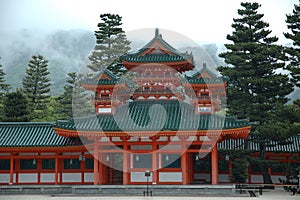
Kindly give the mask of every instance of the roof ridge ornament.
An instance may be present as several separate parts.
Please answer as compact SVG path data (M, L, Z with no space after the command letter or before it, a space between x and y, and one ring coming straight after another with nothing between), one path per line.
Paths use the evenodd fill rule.
M157 27L155 30L155 37L158 37L159 35L159 29Z

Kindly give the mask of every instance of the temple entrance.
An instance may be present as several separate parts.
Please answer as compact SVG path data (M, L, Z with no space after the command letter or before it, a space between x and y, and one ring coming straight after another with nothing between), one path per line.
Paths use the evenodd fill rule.
M210 153L206 155L203 157L199 156L199 153L194 153L195 154L192 154L193 161L192 159L193 165L193 179L192 184L211 184L211 155Z
M106 184L114 184L119 185L123 184L123 170L122 172L123 164L123 154L117 153L109 153L108 155L107 153L106 160L108 162L110 162L108 166L105 167L106 175Z

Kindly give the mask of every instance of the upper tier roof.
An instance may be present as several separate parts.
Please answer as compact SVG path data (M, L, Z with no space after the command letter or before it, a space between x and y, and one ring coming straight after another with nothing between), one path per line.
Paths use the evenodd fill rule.
M204 63L202 68L201 69L190 76L185 76L185 81L186 81L191 84L212 84L223 83L228 81L228 78L224 77L218 77L217 75L207 68L205 63Z
M177 50L169 44L166 41L162 39L162 35L160 34L158 29L156 29L155 32L155 37L143 47L136 52L132 53L128 53L121 56L120 58L122 62L137 63L185 63L189 65L185 69L181 69L184 71L193 69L193 58L192 54L187 53L183 53Z
M166 131L188 131L199 130L203 131L210 130L231 130L248 127L250 131L250 125L249 121L236 119L231 117L226 117L214 114L196 114L195 107L189 104L175 100L154 100L150 101L134 101L117 108L115 114L101 114L96 116L80 118L69 121L57 121L54 128L61 129L88 132L121 132L125 131L136 132L159 131L161 132ZM148 116L152 114L153 115L152 119Z
M114 85L118 83L119 79L119 77L112 73L110 70L106 69L105 70L98 73L93 77L91 78L87 78L81 81L81 84L84 85Z

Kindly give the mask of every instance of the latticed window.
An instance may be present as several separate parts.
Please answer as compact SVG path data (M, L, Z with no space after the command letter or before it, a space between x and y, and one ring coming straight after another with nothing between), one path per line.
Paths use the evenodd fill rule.
M55 169L55 159L43 159L42 162L42 169Z
M64 159L64 169L80 169L80 163L79 159Z
M10 168L10 160L8 159L4 159L6 160L0 160L0 170L9 170Z
M134 164L134 168L152 168L152 154L135 154L133 158Z
M85 164L85 169L93 169L94 167L94 159L90 158L91 159L86 159L85 163L86 165Z
M21 159L20 162L20 169L23 170L37 169L36 160L34 159Z
M165 168L179 168L181 167L180 154L164 154L162 157L162 166Z

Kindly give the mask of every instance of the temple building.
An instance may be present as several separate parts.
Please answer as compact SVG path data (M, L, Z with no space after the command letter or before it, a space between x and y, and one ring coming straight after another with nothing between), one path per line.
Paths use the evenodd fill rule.
M128 71L128 75L124 78L115 75L107 69L81 82L82 87L92 92L94 96L91 102L95 109L95 115L83 116L67 121L58 120L53 123L0 123L0 184L130 184L146 184L145 171L150 171L150 184L211 184L230 183L230 178L232 174L232 158L228 158L221 150L236 149L242 149L251 129L251 125L249 121L221 115L226 98L227 79L216 75L204 64L196 71L192 54L179 52L164 40L156 28L154 38L142 48L135 52L126 54L120 57L122 64ZM276 159L280 162L285 163L292 160L291 151L299 151L300 137L294 137L290 146L286 149L276 146L269 148L267 154L270 159ZM253 166L249 166L249 183L262 183L261 173ZM278 182L278 178L283 177L285 173L270 169L274 182ZM248 142L248 149L258 152L258 148L255 143ZM186 71L192 71L194 74L187 75Z

